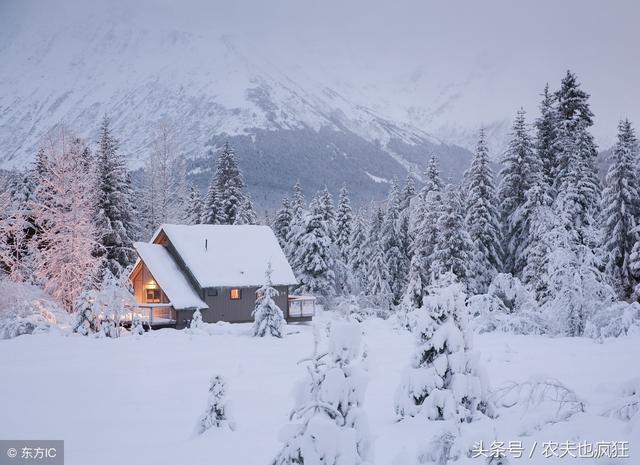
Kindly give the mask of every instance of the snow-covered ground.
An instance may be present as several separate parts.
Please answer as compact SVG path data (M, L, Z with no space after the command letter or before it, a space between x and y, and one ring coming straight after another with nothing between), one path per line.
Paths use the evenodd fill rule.
M215 324L212 334L196 334L168 329L112 340L48 334L28 335L0 342L0 438L64 439L67 465L134 464L236 464L268 464L281 447L277 433L286 424L293 404L292 393L294 383L305 376L305 367L296 362L310 355L313 346L312 325L288 325L289 334L284 340L250 337L250 325ZM487 419L462 427L462 433L470 448L474 441L523 441L526 456L534 441L539 441L532 459L513 459L511 463L639 463L640 424L599 416L611 400L619 399L619 387L628 380L640 377L640 336L631 336L597 342L584 338L553 338L492 333L475 336L474 342L494 388L509 381L524 381L535 375L555 378L571 389L586 403L586 412L577 414L566 421L535 429L536 408L522 416L502 408L498 420ZM413 350L413 335L393 328L392 322L374 319L364 322L370 378L365 404L375 442L375 463L382 465L416 464L416 455L444 424L419 418L397 422L393 408L395 391ZM210 376L220 373L226 377L236 425L235 431L214 428L199 436L195 433L196 423L206 406ZM569 457L546 459L542 453L542 441L565 442L629 441L630 458L596 461ZM463 457L458 463L484 464L487 459ZM331 318L328 313L318 319L322 325Z

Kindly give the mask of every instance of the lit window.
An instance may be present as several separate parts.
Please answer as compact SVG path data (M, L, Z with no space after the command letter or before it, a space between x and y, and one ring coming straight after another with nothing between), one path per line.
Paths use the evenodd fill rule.
M234 288L230 289L230 299L233 300L237 300L241 299L241 292L239 288Z
M207 290L207 296L217 296L218 294L218 290L214 288L211 288Z
M146 299L147 303L161 303L161 299L160 290L158 289L146 289Z

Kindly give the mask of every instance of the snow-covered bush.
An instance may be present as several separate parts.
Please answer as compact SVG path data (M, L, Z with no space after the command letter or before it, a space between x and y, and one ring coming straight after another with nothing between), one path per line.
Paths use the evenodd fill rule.
M462 455L462 451L456 446L457 432L454 428L448 427L441 432L434 435L425 448L419 451L417 459L419 464L423 464L446 465L457 460Z
M478 365L478 354L471 352L471 335L463 330L468 310L465 303L465 296L460 283L444 283L439 287L430 288L430 295L425 297L422 308L416 311L416 326L415 331L417 338L416 349L409 368L405 372L396 395L395 410L399 417L422 415L431 420L454 420L470 422L479 414L493 415L493 410L488 398L486 377Z
M68 317L66 313L56 302L40 289L35 286L23 283L16 283L0 277L0 339L10 339L25 334L30 334L49 331L51 327L67 323Z
M73 332L85 336L97 333L100 329L100 322L98 318L94 315L93 310L89 307L85 307L77 311L77 319L75 325L74 323Z
M624 421L640 420L640 378L635 378L624 383L618 390L619 397L613 401L606 407L602 413L603 416L614 418Z
M585 335L589 337L596 338L617 337L629 334L640 334L640 304L634 302L630 304L625 302L616 302L609 305L605 305L598 311L593 314L586 324Z
M202 328L202 327L204 323L203 322L202 315L199 309L196 309L193 314L189 326L190 329L197 329Z
M230 430L235 430L235 424L231 415L229 403L227 396L226 380L221 376L217 375L211 378L210 382L208 404L205 412L198 421L197 430L198 434L202 434L211 427L219 427L228 426Z
M519 279L507 273L499 273L492 281L487 292L487 295L497 297L507 310L507 313L518 313L536 306L535 299L533 295L526 288Z
M273 287L271 278L272 272L271 264L269 262L266 273L266 284L259 288L256 292L256 298L255 307L252 313L254 318L253 335L261 337L270 336L281 338L285 335L285 330L286 322L282 311L275 302L274 298L278 296L279 292Z
M528 305L524 306L517 312L512 312L506 307L501 299L494 295L484 294L469 297L468 306L473 319L470 322L470 327L474 330L480 333L498 331L519 334L544 334L548 332L548 321L537 307Z
M309 378L297 386L295 408L291 415L292 423L282 430L280 438L285 444L281 451L271 464L276 465L307 464L312 465L352 465L369 463L371 452L371 440L369 435L367 418L362 407L367 381L367 375L362 362L363 357L362 338L361 332L357 325L352 323L336 322L332 325L329 340L329 349L327 353L318 353L319 333L316 327L314 353L309 362L308 368Z
M523 430L522 434L528 434L541 429L545 425L568 420L571 416L585 411L585 404L576 394L557 379L545 377L533 377L526 381L521 383L510 382L492 392L491 398L497 407L507 409L515 413Z
M138 316L134 316L132 319L131 329L131 333L134 335L143 335L144 333L144 329L141 318Z

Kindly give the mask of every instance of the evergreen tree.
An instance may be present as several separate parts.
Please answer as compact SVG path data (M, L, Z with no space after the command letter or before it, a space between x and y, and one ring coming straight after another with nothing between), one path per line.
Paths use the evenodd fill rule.
M253 331L254 336L262 337L267 336L273 336L279 338L284 336L286 322L282 311L275 302L274 298L278 296L279 292L273 287L272 278L273 269L269 261L265 275L265 284L256 291L256 300L254 310L252 314L254 318Z
M274 232L283 251L287 250L288 241L290 236L292 225L293 215L290 203L288 198L284 197L280 208L276 213L273 226Z
M216 215L218 224L237 224L239 216L241 222L247 221L252 210L249 205L245 191L245 184L235 156L235 153L227 141L224 146L216 162L216 171L214 180L215 186L216 206ZM248 217L242 218L243 210Z
M411 173L407 175L407 176L404 188L403 189L401 197L402 199L400 205L400 209L402 212L406 211L409 207L412 200L416 194L415 180Z
M444 191L444 185L441 179L438 165L438 161L436 157L432 156L426 169L424 175L425 180L425 184L421 192L423 195L429 192L434 191Z
M218 211L218 201L216 185L215 180L215 173L212 178L205 197L203 205L203 209L201 213L201 219L200 223L205 224L219 224Z
M534 183L539 171L539 162L533 150L533 146L525 120L525 112L521 108L518 112L512 128L511 138L503 160L503 167L501 171L501 181L498 195L500 206L501 221L503 226L503 236L506 242L504 262L505 269L513 274L519 274L520 270L517 265L522 260L517 252L523 249L522 243L526 238L518 214L519 208L526 202L526 193Z
M189 198L186 213L188 225L189 224L193 225L201 223L202 213L203 208L201 195L199 189L192 185L189 190Z
M432 265L432 271L436 279L448 272L455 274L468 290L474 278L471 263L471 256L473 245L465 227L460 200L460 195L453 186L448 185L443 196L443 206L436 224L437 230L433 252L431 256Z
M473 288L477 293L484 293L495 276L502 268L502 252L500 228L497 207L496 195L493 180L493 173L490 166L488 151L483 128L481 129L477 148L470 169L464 174L467 181L466 223L473 246L473 262L475 281Z
M350 243L352 232L353 215L349 197L349 192L345 185L340 191L339 202L336 219L336 244L340 252L341 259L344 263L348 263L348 258L350 247Z
M227 396L227 382L222 376L216 375L210 379L209 396L206 411L199 419L197 427L197 431L200 435L212 427L220 428L227 425L232 431L236 428L233 420L230 416L229 402Z
M543 91L543 98L540 104L540 117L535 121L536 133L535 147L541 164L542 179L546 187L550 189L554 186L555 179L559 170L557 156L557 149L556 142L557 138L558 120L557 113L554 105L555 101L554 95L550 93L548 83Z
M133 209L133 191L129 174L126 167L126 161L118 149L119 143L112 134L109 119L105 114L100 131L100 138L96 156L95 171L96 208L95 219L98 241L98 256L103 260L103 266L116 276L125 268L133 264L136 256L132 243L135 236ZM84 176L93 185L92 167L88 167L89 161L88 148L77 148L78 163L84 166L85 171Z
M241 204L233 224L240 225L254 225L258 224L258 219L251 198L251 196L247 193L242 204Z
M450 274L442 276L443 283L430 289L430 294L425 299L424 306L416 312L416 349L410 366L404 375L396 396L395 409L397 415L402 418L419 414L430 420L453 420L461 422L469 422L481 415L493 415L493 409L488 400L488 389L477 362L477 358L471 351L470 334L464 330L467 312L463 286L453 281L455 277Z
M612 162L607 173L602 202L602 236L604 240L603 247L606 254L606 260L607 272L610 277L620 299L625 299L633 292L635 282L630 269L630 255L635 244L640 238L637 228L640 217L640 188L638 180L637 163L637 141L631 123L627 120L619 122L618 131L618 139L613 151Z
M322 192L319 196L319 203L322 213L322 218L325 222L330 231L330 235L332 242L335 238L336 232L336 213L334 208L332 195L331 195L326 186L325 187Z
M310 211L305 214L300 227L293 231L294 257L293 265L300 285L296 291L300 294L314 294L324 299L332 295L335 287L334 261L331 246L330 230L327 223L324 219L325 210L319 198L314 198L310 206Z
M298 222L303 217L306 205L304 195L299 181L293 186L293 194L291 204L292 211L293 217L293 223Z
M364 292L366 289L368 264L367 259L367 254L365 249L365 245L367 241L367 231L362 213L355 216L353 223L353 228L349 242L349 247L347 252L348 264L351 271L353 280L352 289L357 292L358 291Z
M398 227L400 215L401 194L396 180L393 180L387 201L387 205L381 227L379 241L384 254L384 258L388 271L388 284L392 292L392 302L397 305L400 301L406 282L406 275L408 264L405 266L405 258L401 251L398 231Z

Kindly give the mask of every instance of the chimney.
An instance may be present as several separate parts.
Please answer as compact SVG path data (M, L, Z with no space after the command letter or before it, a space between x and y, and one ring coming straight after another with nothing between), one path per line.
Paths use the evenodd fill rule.
M208 241L209 240L205 239L205 253L208 249Z

